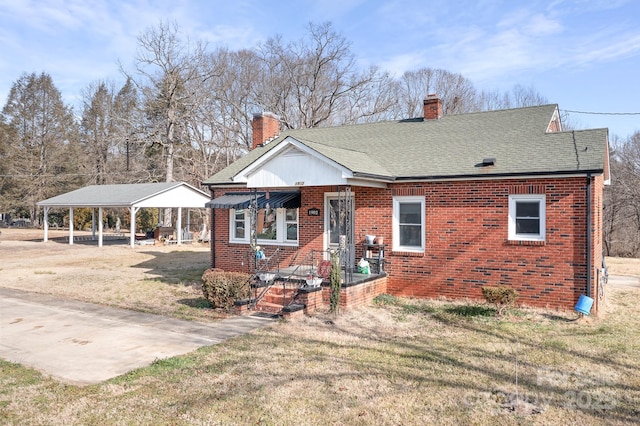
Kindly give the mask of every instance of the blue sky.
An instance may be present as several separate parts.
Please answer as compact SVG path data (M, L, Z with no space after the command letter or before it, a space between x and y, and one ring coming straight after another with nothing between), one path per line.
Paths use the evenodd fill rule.
M234 0L1 0L0 5L0 105L4 105L10 88L23 72L49 73L65 100L76 107L82 90L99 79L123 83L117 62L131 69L139 35L162 20L175 21L185 35L194 40L206 40L211 48L222 46L232 49L250 48L279 33L286 40L296 40L304 35L309 22L320 23L328 21L352 43L352 50L362 66L377 65L395 75L424 67L441 68L464 75L480 90L507 90L516 84L531 86L562 109L591 112L640 113L640 2L636 0L432 0L425 1L303 0L290 1ZM609 127L611 134L626 138L640 128L640 115L597 115L571 114L571 122L581 128Z

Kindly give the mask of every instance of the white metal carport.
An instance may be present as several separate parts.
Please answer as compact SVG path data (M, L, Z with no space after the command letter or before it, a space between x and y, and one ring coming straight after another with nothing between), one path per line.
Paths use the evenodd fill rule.
M92 185L38 202L37 204L44 208L44 241L48 241L48 217L49 209L53 207L62 208L69 208L70 216L70 224L73 224L73 208L99 208L98 231L98 246L103 247L103 208L129 208L131 220L130 231L130 244L133 249L135 242L135 232L136 214L140 208L178 208L176 229L181 230L182 208L204 208L210 197L205 193L184 182L165 182L163 183L125 184L103 185ZM69 226L69 244L73 244L73 226ZM181 232L177 232L178 244L182 243Z

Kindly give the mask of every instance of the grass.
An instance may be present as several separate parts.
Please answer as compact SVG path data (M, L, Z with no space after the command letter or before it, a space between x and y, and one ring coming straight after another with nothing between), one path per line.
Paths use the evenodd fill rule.
M80 387L62 384L15 364L0 362L0 416L5 424L217 424L306 425L329 424L379 425L404 424L633 424L640 415L640 343L636 335L640 325L640 291L610 292L608 313L603 319L577 318L577 314L516 309L499 318L486 305L402 299L386 295L379 297L372 307L335 316L321 315L296 322L277 322L266 329L178 357L156 360L152 365L94 386Z
M383 295L371 307L334 316L320 315L297 322L277 322L265 329L178 357L156 360L152 365L96 385L80 387L54 381L34 370L0 360L0 425L206 424L314 425L321 424L388 425L411 424L635 424L640 414L640 341L636 336L640 326L640 289L612 289L603 318L577 318L577 314L512 308L503 317L494 317L495 309L483 304L412 300ZM214 321L222 315L210 309L199 288L200 276L210 261L207 248L185 247L180 251L163 247L136 249L103 246L99 256L94 246L10 242L12 249L3 254L3 286L199 321ZM612 274L640 275L640 262L607 258ZM23 261L27 258L38 258L38 270Z

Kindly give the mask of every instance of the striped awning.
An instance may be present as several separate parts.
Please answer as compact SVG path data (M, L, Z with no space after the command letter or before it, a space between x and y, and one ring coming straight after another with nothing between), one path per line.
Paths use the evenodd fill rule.
M257 207L261 209L266 208L299 208L301 205L301 199L300 192L296 191L288 191L286 192L271 192L267 195L263 191L256 194L248 192L236 193L227 193L208 202L204 205L209 208L245 209L249 207L253 198L257 195Z
M246 192L244 193L228 193L212 200L206 203L204 207L211 208L243 209L250 207L249 206L254 195L254 194ZM260 197L263 195L262 193L257 195Z
M287 192L269 192L268 199L266 195L258 199L258 208L266 208L267 206L271 208L299 208L301 205L301 197L300 192L296 191L291 191Z

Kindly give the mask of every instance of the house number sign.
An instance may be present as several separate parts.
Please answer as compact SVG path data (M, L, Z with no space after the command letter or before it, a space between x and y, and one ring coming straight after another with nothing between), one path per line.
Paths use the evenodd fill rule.
M311 208L313 209L308 209L308 216L320 216L320 210L317 208Z

